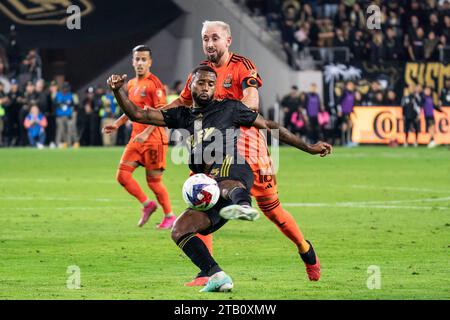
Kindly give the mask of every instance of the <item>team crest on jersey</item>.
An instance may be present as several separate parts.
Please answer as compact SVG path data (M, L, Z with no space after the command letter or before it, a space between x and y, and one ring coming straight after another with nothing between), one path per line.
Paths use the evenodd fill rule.
M228 74L228 75L224 81L223 83L223 87L228 88L230 88L232 85L232 74Z
M215 178L219 173L219 168L215 168L213 169L212 169L209 175L213 178Z

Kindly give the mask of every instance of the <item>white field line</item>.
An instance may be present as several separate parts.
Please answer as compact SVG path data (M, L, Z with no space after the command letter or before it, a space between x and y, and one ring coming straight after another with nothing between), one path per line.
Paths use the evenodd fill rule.
M346 203L334 203L336 204L330 203L283 203L282 205L286 207L335 207L333 208L340 207L350 208L379 209L399 209L422 210L449 210L450 212L450 207L440 207L418 206L410 206L388 205L366 205L360 204L362 205Z
M84 201L107 202L132 202L132 199L128 200L124 199L100 198L90 198L68 197L52 197L42 196L44 197L38 196L31 197L29 196L0 196L0 200L12 200L35 201Z
M92 198L70 197L49 197L43 196L45 197L36 196L32 197L28 196L0 196L0 200L11 200L15 201L19 200L26 201L78 201L83 202L87 201L105 203L110 202L129 203L131 204L136 201L132 199L125 199L103 198ZM171 200L172 203L179 203L179 200Z
M396 200L376 201L355 202L338 202L343 205L347 204L351 205L356 204L364 205L381 204L391 204L406 203L410 203L431 202L441 202L450 201L450 197L444 197L440 198L430 198L418 199L408 200L410 199L402 200Z
M62 179L48 178L39 178L35 179L27 178L0 178L0 182L19 182L42 183L65 183L69 184L74 182L75 181L84 182L82 183L103 184L118 184L115 180L113 175L111 179L105 180L92 179L78 178L70 177L70 179L60 178Z
M94 206L82 206L78 207L74 206L68 207L50 207L46 206L48 207L39 207L35 208L29 207L22 208L16 207L4 208L5 211L11 210L30 211L52 210L57 211L64 211L79 210L77 211L85 210L89 210L110 209L128 209L132 210L136 209L131 206L100 206L102 207Z
M399 187L384 186L356 185L352 185L349 187L353 188L362 189L371 189L384 190L382 189L399 191L418 192L442 193L447 194L450 192L447 190L439 190L424 188L419 188ZM345 188L345 186L342 187Z
M322 207L339 208L351 208L374 209L397 209L420 210L449 210L450 212L450 207L440 206L423 206L401 205L378 204L374 204L353 202L339 202L337 203L283 203L282 205L286 207L314 207L318 208ZM54 210L58 211L75 210L87 210L110 209L117 209L132 208L131 201L129 206L113 206L109 205L103 206L87 206L53 207L48 206L44 207L39 207L35 208L29 207L10 207L1 209L7 211L10 210L17 210L26 211L30 210L34 211L41 210Z

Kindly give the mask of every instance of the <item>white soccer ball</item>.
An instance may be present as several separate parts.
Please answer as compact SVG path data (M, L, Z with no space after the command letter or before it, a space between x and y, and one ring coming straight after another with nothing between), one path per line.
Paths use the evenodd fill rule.
M219 199L220 195L220 191L217 182L213 179L204 174L194 174L187 179L184 184L182 190L182 195L184 200L189 207L196 210L203 211L207 210L211 208L216 204Z

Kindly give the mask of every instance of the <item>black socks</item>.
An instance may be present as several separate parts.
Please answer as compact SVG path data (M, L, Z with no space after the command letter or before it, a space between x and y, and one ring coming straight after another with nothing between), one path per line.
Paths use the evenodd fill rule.
M251 198L250 194L248 190L244 188L237 187L230 191L228 195L231 200L234 204L243 205L247 205L251 206Z
M309 250L305 253L300 253L301 258L304 262L304 263L312 265L316 264L316 255L312 245L311 244L309 240L306 240L310 246Z
M222 270L218 265L216 261L214 260L205 244L193 233L182 236L176 243L191 260L201 271L202 276L210 276Z

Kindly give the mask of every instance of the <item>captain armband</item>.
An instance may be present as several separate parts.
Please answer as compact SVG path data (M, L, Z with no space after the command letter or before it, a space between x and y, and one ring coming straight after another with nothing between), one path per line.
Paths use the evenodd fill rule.
M258 82L256 78L252 77L248 77L244 79L242 83L242 89L245 90L246 88L253 87L257 89L258 89Z

